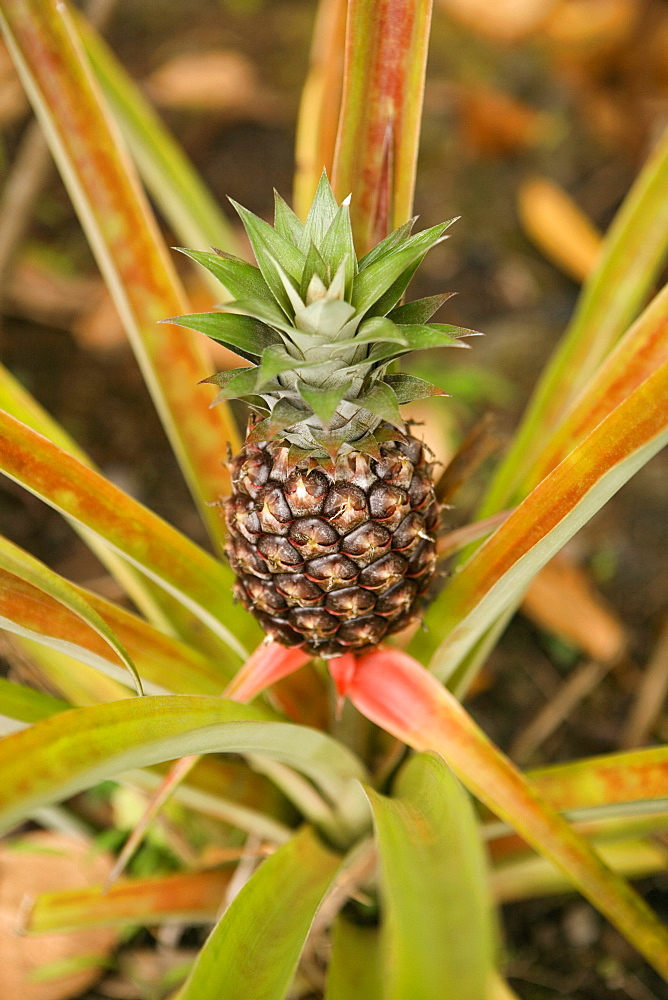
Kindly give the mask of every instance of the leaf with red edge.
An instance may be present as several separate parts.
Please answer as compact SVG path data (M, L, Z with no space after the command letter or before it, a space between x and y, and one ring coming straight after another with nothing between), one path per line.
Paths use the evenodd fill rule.
M349 0L348 6L343 93L333 174L333 187L339 200L352 193L351 215L358 253L363 254L411 216L432 4L430 0Z
M466 787L501 818L512 825L535 850L550 860L627 938L661 974L668 977L668 933L655 915L625 881L607 868L588 843L540 798L530 783L482 732L461 705L433 676L407 654L391 648L384 648L361 657L351 666L348 656L330 661L330 670L336 679L341 667L346 676L338 679L346 695L363 715L416 750L434 750L442 755Z
M298 648L287 648L270 640L260 645L236 674L225 690L225 696L240 702L248 702L271 685L294 672L310 660L312 656Z

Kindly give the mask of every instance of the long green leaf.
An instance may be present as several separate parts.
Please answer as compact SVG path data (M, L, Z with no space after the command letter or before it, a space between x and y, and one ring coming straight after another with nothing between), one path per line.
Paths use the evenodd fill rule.
M557 869L543 858L532 856L521 858L499 866L492 871L490 884L495 900L500 903L564 893L573 891L568 879ZM612 870L632 879L645 877L666 871L665 853L658 844L640 840L632 840L624 843L612 844L596 844L596 850L604 861Z
M64 514L90 529L162 587L179 598L193 613L219 636L237 656L245 659L246 651L231 630L232 625L243 636L249 636L253 645L260 634L249 615L244 615L233 605L231 590L232 575L228 567L214 559L157 516L113 485L19 421L0 411L0 470Z
M43 638L35 639L14 629L15 635L14 642L28 658L37 679L52 688L74 708L127 699L132 691L117 678L117 674L104 661L93 663L76 650L69 652L66 645L62 647L55 641L46 643ZM144 688L149 695L165 694L163 686L147 683Z
M382 922L386 963L385 1000L441 1000L445 996L455 996L460 1000L481 1000L492 971L493 938L490 901L487 892L487 876L477 824L470 801L445 762L433 754L421 754L410 759L398 776L391 799L367 789L373 811L379 850L383 907Z
M67 702L60 699L1 677L0 682L0 714L11 719L31 723L47 718L71 707Z
M309 827L305 827L264 863L236 897L207 941L180 996L180 1000L281 1000L288 990L310 927L320 903L341 864L341 857L328 850Z
M434 625L433 631L415 639L411 650L421 658L430 658L430 667L441 680L452 676L461 662L496 619L517 602L535 574L618 489L668 442L668 365L667 361L621 402L532 492L493 535L481 546L427 613L426 622ZM467 679L458 675L450 681L460 689ZM438 638L445 633L445 638L437 645Z
M668 250L668 129L638 177L607 235L598 265L583 289L573 320L541 378L512 446L497 473L478 516L483 517L510 505L518 487L543 449L546 433L551 433L568 406L586 385L604 358L633 321L661 270Z
M504 821L508 822L539 853L550 860L627 938L661 974L668 978L668 930L625 881L607 868L586 840L540 798L530 783L483 733L456 699L422 666L406 654L388 647L362 657L350 666L347 657L332 661L329 667L337 678L339 688L365 716L416 750L434 750L442 755L467 788Z
M147 203L140 189L118 133L85 60L66 6L34 0L5 0L0 15L6 41L118 309L157 408L187 480L214 539L222 541L223 525L209 504L228 491L229 479L220 458L227 440L237 446L237 433L223 406L212 410L197 384L210 373L201 344L173 327L156 325L161 318L188 311L174 268Z
M211 253L180 247L179 251L203 266L216 281L216 301L219 297L221 283L234 299L256 299L269 298L270 294L258 268L234 256L227 254Z
M379 927L374 924L367 925L354 922L343 912L335 922L332 934L332 952L328 970L325 1000L386 1000L383 988L386 964L381 944L381 933Z
M73 585L4 537L0 536L0 570L14 575L35 589L42 592L71 612L99 635L133 677L138 693L143 693L141 678L133 661L124 645L108 624ZM14 623L0 611L0 626L11 627Z
M243 706L227 700L195 696L162 696L120 701L67 711L6 738L0 745L0 828L5 829L24 818L39 806L57 801L131 768L138 768L192 754L222 752L264 755L294 768L313 780L331 802L341 801L350 782L364 777L364 770L355 756L329 736L305 727L266 721L269 713L254 706Z
M71 585L78 596L104 621L119 638L132 657L150 693L219 694L236 666L235 656L212 663L181 642L160 632L136 616L93 593ZM102 669L113 677L125 682L127 677L109 651L107 644L74 613L25 580L0 569L0 619L4 628L71 654L75 658Z

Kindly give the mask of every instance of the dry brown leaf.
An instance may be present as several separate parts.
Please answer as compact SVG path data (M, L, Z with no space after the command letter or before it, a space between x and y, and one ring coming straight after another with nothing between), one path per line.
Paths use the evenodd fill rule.
M549 40L560 47L570 49L578 53L582 58L586 55L593 57L601 53L620 48L628 40L636 24L640 6L636 0L558 0L546 22L545 31Z
M9 313L59 327L68 327L80 313L92 307L101 293L102 286L101 279L66 275L35 258L27 257L22 259L13 267L11 277L4 291L3 304Z
M62 1000L78 996L99 978L102 967L118 941L118 931L108 928L97 928L67 933L23 936L18 933L31 902L41 893L63 889L81 888L102 883L111 869L112 860L108 854L94 851L86 841L62 834L39 831L0 846L0 981L3 998L14 1000ZM72 961L72 971L43 981L34 981L31 975L56 963L66 963ZM91 965L88 960L97 957L100 965ZM86 964L77 969L77 959L85 960Z
M569 641L595 660L602 662L614 661L620 656L626 644L626 636L622 626L597 593L584 569L573 564L565 555L561 554L550 561L536 577L529 588L522 605L523 612L541 627L558 635Z
M496 39L509 42L525 37L539 29L557 0L440 0L441 6L466 26Z
M156 103L165 106L212 110L233 117L244 116L263 121L275 114L278 98L260 85L255 68L249 59L239 52L224 50L206 52L186 53L170 59L148 77L145 82L146 90Z
M554 127L551 116L492 88L476 85L461 88L459 96L459 113L462 138L466 145L481 155L506 155L528 147L540 145L549 137Z
M535 177L521 183L518 194L518 207L520 219L525 232L546 256L550 260L578 282L584 281L593 269L599 253L601 242L601 235L593 224L563 189L545 178Z
M113 349L126 342L126 334L115 304L111 296L101 283L97 295L90 308L80 314L71 325L72 333L79 344L86 349L105 351Z

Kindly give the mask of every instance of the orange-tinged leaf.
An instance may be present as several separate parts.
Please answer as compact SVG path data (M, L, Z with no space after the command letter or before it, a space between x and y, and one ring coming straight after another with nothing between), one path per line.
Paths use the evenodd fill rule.
M228 220L183 150L171 135L142 90L123 67L105 41L84 18L73 11L78 29L93 69L126 139L143 181L181 244L185 246L204 247L211 245L238 254L239 248ZM221 284L210 275L204 274L216 301L220 300Z
M593 270L600 252L602 237L593 224L575 204L567 193L547 178L535 177L524 182L520 187L518 195L519 213L524 230L538 247L563 270L577 281L584 281Z
M349 0L343 93L332 182L335 194L340 201L352 192L351 216L358 254L362 255L411 216L432 4L431 0Z
M47 595L57 606L68 610L75 618L84 623L102 639L105 646L116 654L112 659L112 665L120 661L133 677L138 693L143 693L140 676L132 659L121 640L117 636L109 625L74 586L35 558L0 536L0 571L16 576L30 585L32 589ZM10 628L14 626L13 621L0 612L0 624Z
M605 238L597 266L584 287L571 323L544 372L531 400L512 446L498 470L479 513L483 517L509 505L517 495L521 484L538 456L543 452L545 439L559 424L564 414L580 393L584 391L603 360L635 319L662 268L668 252L668 130L666 130L633 186Z
M56 930L72 930L80 927L134 924L155 924L168 922L199 923L215 920L233 872L232 866L204 871L187 872L164 876L121 881L106 891L96 888L91 888L45 893L38 897L26 922L25 930L34 933Z
M73 526L149 622L165 631L176 633L194 647L225 661L228 652L225 644L212 633L202 630L200 622L190 610L123 559L97 535L74 522ZM7 369L0 365L0 408L24 423L85 464L94 467L89 458L64 429L39 404Z
M562 458L607 416L636 388L655 371L668 361L668 284L659 292L608 357L580 397L570 408L561 424L551 437L524 481L521 489L526 492L549 473Z
M420 664L405 653L387 647L361 657L345 682L345 694L365 716L418 751L432 749L441 754L468 789L501 818L512 825L537 852L546 857L620 930L661 974L668 977L668 932L628 884L604 865L589 844L540 798L531 784L482 732L457 700ZM337 659L330 661L330 670L336 675Z
M96 473L17 420L0 411L0 470L57 509L90 529L167 591L175 595L228 645L234 654L245 658L244 648L227 625L238 622L240 628L252 620L232 606L231 573L228 567L214 559L157 516Z
M119 637L132 656L140 675L147 684L148 690L189 694L219 694L235 664L213 664L184 644L160 632L136 616L91 592L73 588ZM107 665L110 657L105 642L76 615L30 583L0 568L0 604L2 618L10 623L3 626L11 628L12 623L21 633L39 641L45 636L55 639L75 657L86 657L86 662L101 660ZM125 682L127 677L117 669L113 674Z
M437 648L429 637L417 636L411 647L431 656L430 667L442 678L449 677L482 636L502 614L518 602L531 579L583 524L641 467L668 442L668 360L619 404L532 492L477 551L427 613L426 621L434 624L434 635L446 636Z
M185 298L147 202L141 190L120 137L94 83L65 4L45 3L40 0L9 0L3 6L1 18L7 43L110 289L167 432L205 520L215 540L222 538L222 523L207 505L228 491L228 475L221 463L226 441L236 444L236 431L223 406L212 410L197 384L210 373L202 346L189 334L171 325L157 326L162 318L188 312Z
M5 367L0 364L0 408L48 438L55 444L86 464L92 464L87 455L47 411L43 409L40 405ZM167 620L147 587L150 583L96 537L82 529L85 541L150 621L156 624L167 625Z
M668 746L661 746L589 758L530 771L529 777L542 796L548 800L555 809L565 811L595 808L613 804L645 801L653 803L657 809L668 800Z

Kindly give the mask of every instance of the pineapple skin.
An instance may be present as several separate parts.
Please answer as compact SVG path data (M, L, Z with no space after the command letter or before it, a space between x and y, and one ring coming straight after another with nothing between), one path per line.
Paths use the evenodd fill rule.
M441 511L434 494L432 470L424 444L409 433L392 428L390 437L380 445L376 457L352 449L329 465L314 458L290 463L290 445L286 439L246 444L230 463L233 493L223 504L228 530L226 552L236 576L235 595L275 641L287 647L301 647L312 654L327 658L366 651L405 627L419 615L434 576L436 561L436 539Z

